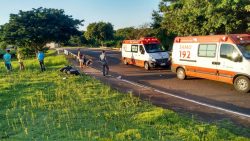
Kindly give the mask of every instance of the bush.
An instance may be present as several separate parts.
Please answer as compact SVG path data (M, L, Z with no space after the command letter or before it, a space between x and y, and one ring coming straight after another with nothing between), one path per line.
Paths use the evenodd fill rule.
M104 46L108 47L112 47L116 45L116 41L114 40L110 40L108 41L104 41Z

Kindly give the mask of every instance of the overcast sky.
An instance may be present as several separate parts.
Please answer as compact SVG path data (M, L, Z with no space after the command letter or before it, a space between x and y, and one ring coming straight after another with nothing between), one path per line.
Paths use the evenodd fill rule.
M86 30L86 27L89 23L101 21L107 22L111 22L114 26L115 29L132 26L137 27L146 23L151 23L151 15L153 10L157 10L160 0L1 0L0 9L0 25L1 25L9 21L9 15L12 13L17 14L19 10L30 10L33 8L43 7L46 8L51 8L64 9L66 14L71 15L76 19L85 20L84 25L85 26L80 28Z

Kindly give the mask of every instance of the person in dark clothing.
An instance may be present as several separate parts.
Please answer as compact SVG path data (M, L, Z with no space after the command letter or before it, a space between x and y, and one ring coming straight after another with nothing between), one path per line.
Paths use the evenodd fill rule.
M109 68L107 60L105 51L103 49L101 56L100 54L100 59L103 69L103 76L104 76L108 75L109 71Z

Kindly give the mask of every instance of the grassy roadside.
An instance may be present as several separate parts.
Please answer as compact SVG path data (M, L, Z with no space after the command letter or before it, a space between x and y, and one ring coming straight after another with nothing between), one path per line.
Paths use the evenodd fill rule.
M14 62L15 71L8 75L1 64L0 72L0 140L198 140L250 140L249 138L243 137L250 134L250 129L240 128L226 122L209 124L200 122L192 118L178 114L170 110L165 110L152 105L150 103L142 101L130 95L125 95L113 90L109 87L102 84L102 83L87 76L70 76L60 73L58 69L68 63L63 56L54 56L51 52L45 61L45 65L48 66L48 71L41 73L39 69L38 61L30 59L25 62L26 70L22 72L17 71L18 63Z

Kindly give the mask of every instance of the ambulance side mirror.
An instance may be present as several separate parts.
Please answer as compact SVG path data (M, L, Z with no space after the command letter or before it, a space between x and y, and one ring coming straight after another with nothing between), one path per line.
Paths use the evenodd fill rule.
M141 54L145 54L145 50L144 50L143 46L140 45L139 49Z
M241 55L237 55L237 57L233 58L233 61L236 62L242 62L243 59Z
M145 51L143 50L139 51L142 53L140 54L145 54Z

